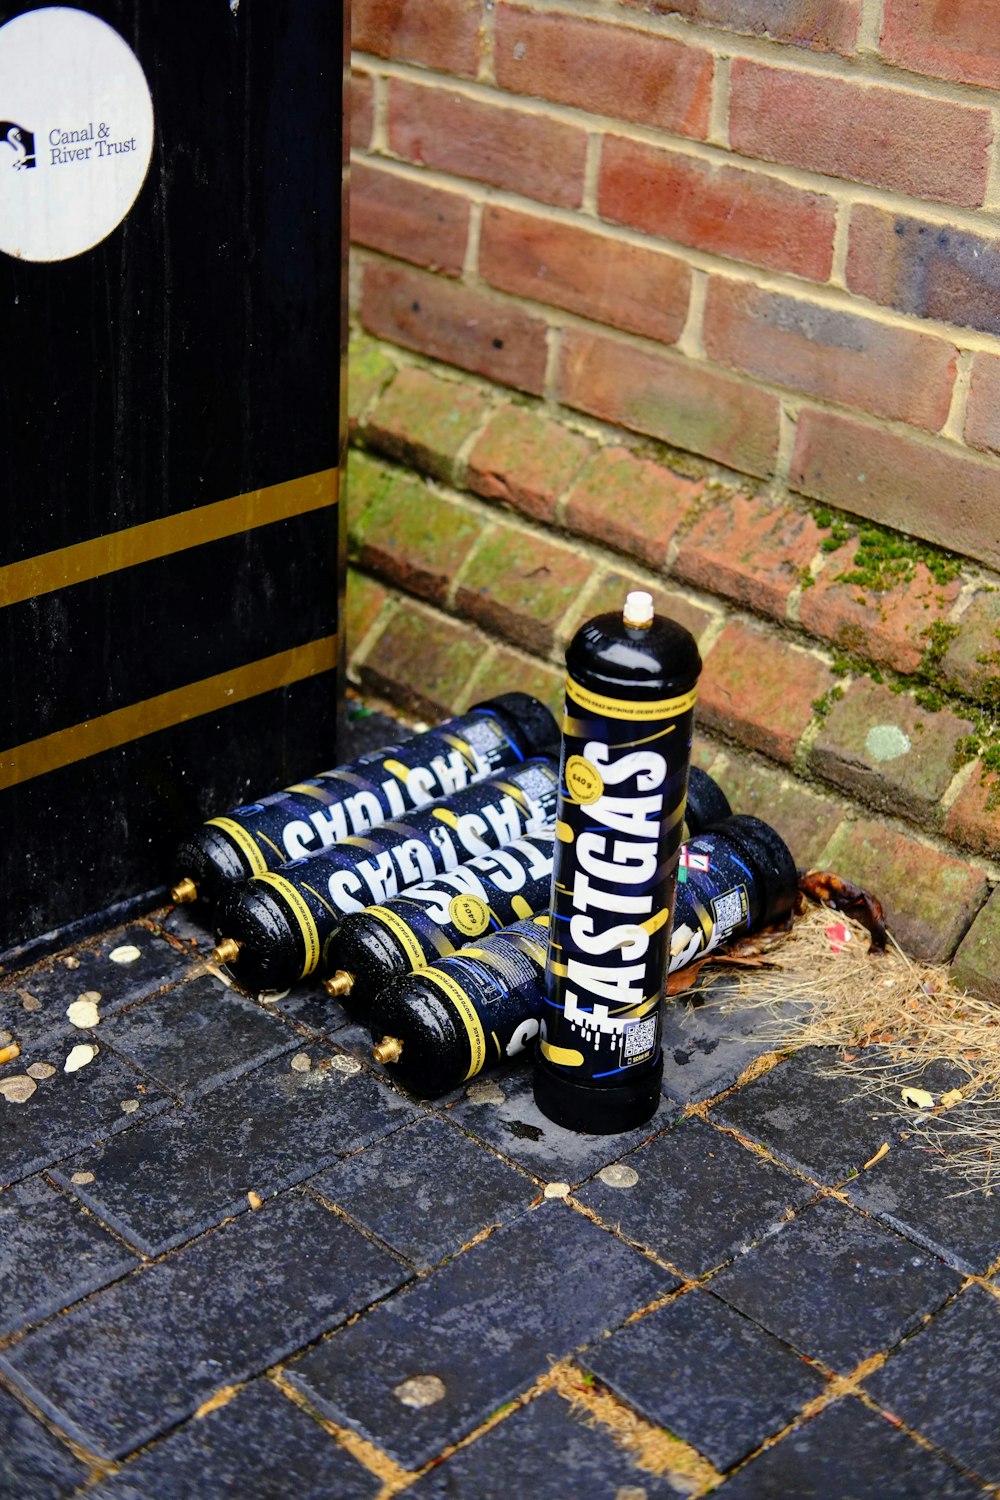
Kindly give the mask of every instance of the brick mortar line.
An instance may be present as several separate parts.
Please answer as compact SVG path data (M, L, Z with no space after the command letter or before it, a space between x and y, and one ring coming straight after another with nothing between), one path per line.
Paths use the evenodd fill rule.
M853 203L845 200L837 200L835 205L834 238L829 284L851 297L847 284L847 266Z
M688 309L683 327L673 347L684 356L699 360L706 360L703 337L703 328L708 286L708 274L692 266Z
M994 109L994 135L990 150L984 199L984 212L1000 213L1000 109Z
M725 53L715 53L714 58L708 137L710 142L728 150L730 146L729 131L729 121L731 62L729 55Z
M939 433L932 433L896 418L875 416L863 407L848 406L810 392L777 385L763 378L711 360L679 352L676 344L662 343L608 324L597 323L578 314L489 286L489 295L498 301L522 309L537 310L537 315L548 327L560 330L567 327L605 336L647 355L651 355L668 364L693 365L754 391L769 394L779 402L790 400L812 408L852 418L871 430L887 431L933 449L943 456L961 456L989 471L1000 473L1000 458L971 448ZM368 254L376 262L397 265L401 264L397 258L375 251ZM768 482L778 476L774 472L769 476L748 476ZM435 274L402 262L421 275ZM474 289L485 290L477 280ZM448 284L451 278L437 278Z
M877 54L880 46L884 19L884 0L862 0L862 13L859 23L856 46L859 52L871 52Z
M728 595L712 593L674 578L673 567L688 527L680 530L672 540L662 569L658 572L645 566L639 560L603 547L569 528L565 522L565 503L575 481L575 475L556 503L558 530L549 523L525 515L513 507L503 509L502 514L512 517L520 530L529 532L550 543L562 541L579 555L589 556L595 563L610 567L609 559L625 559L634 571L660 581L668 581L698 604L715 603L732 611L736 602ZM422 476L433 491L477 516L483 522L496 522L497 506L476 494L432 477ZM966 581L948 619L959 618L977 591L990 583L992 576L988 570L970 560L965 569ZM784 623L746 611L746 617L751 620L763 618L772 625L790 624L795 627L789 638L798 644L820 643L835 652L837 644L828 638L803 629L797 619L787 613ZM817 577L831 564L831 557L819 547L807 565L812 576ZM365 448L360 451L374 454L380 461L409 472L418 472L375 450ZM780 508L809 510L809 505L801 502L799 507L782 498ZM700 510L711 504L715 496L708 493ZM612 432L610 446L623 446ZM742 485L726 483L726 489L743 490ZM675 473L668 464L660 463L668 473ZM493 416L491 410L480 430Z
M804 514L811 513L812 501L796 492L772 494L773 486L760 486L760 481L707 459L692 455L708 489L702 504L709 505L714 500L713 489L719 486L724 492L721 499L736 491L767 496L779 508L791 509ZM445 381L453 381L480 392L487 407L486 414L470 439L466 440L459 452L464 453L490 423L503 401L495 401L498 394L502 397L507 389L473 377L465 381L457 381L453 367L423 356L414 355L401 360L400 368L425 368ZM568 431L586 436L602 447L622 447L641 458L643 454L629 448L629 436L642 442L641 435L633 434L606 423L579 421L577 413L557 405L555 415L549 413L549 418ZM962 587L947 616L950 622L960 621L978 590L994 585L998 574L976 559L962 558ZM565 502L579 474L578 469L556 502L558 534L564 534L578 547L586 541L564 525ZM408 468L397 459L368 444L365 428L359 420L357 437L352 443L353 448L399 467ZM450 489L456 499L466 498L479 505L487 503L473 493L432 476L421 475L433 487ZM519 516L521 525L551 540L554 531L551 523L536 521L511 507L507 513ZM831 563L830 555L819 548L807 565L813 578L820 576ZM684 537L679 533L671 542L663 572L668 577ZM814 398L795 393L788 401L790 409L806 404ZM687 477L672 467L666 457L651 460L669 473ZM544 412L548 410L544 398L535 397L536 405L525 409ZM728 597L694 589L695 593L733 603ZM826 637L805 632L807 638L825 641ZM875 423L888 425L889 419L874 418ZM972 459L982 456L971 450L965 450ZM858 525L863 524L865 517L850 518ZM904 427L907 435L920 430ZM936 434L923 434L933 440ZM391 384L391 377L380 394ZM670 444L657 445L669 450ZM671 347L656 345L657 350ZM399 351L404 357L411 351Z
M546 354L542 385L544 402L550 407L558 405L559 375L559 368L562 340L562 329L550 323L546 327Z
M789 487L789 479L797 432L797 425L800 407L798 402L793 395L790 399L782 399L779 408L779 424L778 445L774 463L774 474L771 488L777 486L783 491Z
M587 136L583 186L580 210L589 217L599 218L597 206L598 184L604 133L598 130L589 132Z
M495 84L495 51L496 45L495 4L486 4L481 7L479 32L482 43L477 71L477 79L482 82Z
M891 212L905 211L912 215L950 215L953 226L983 233L983 218L991 217L993 233L1000 233L996 213L982 207L948 203L853 179L836 177L816 171L740 153L657 126L588 111L584 108L482 85L475 81L405 63L378 59L378 75L422 86L431 91L445 90L481 104L487 104L547 120L556 120L585 132L595 131L652 146L688 153L712 165L727 165L762 174L803 191L832 198L856 192L877 196L878 205Z
M388 151L388 87L384 75L372 75L372 126L369 150L380 152Z
M949 411L945 421L940 429L940 436L968 447L964 440L964 428L971 383L973 352L967 349L960 349L958 358Z
M375 166L421 186L430 186L476 203L493 203L508 210L577 229L582 229L639 249L658 250L687 264L692 269L743 283L766 292L788 296L834 311L848 313L874 323L955 343L963 351L1000 354L1000 336L944 321L904 314L830 282L819 282L733 259L594 216L542 202L390 156L378 156L356 151L351 155L359 164ZM409 266L414 265L356 243L352 253L376 255ZM885 206L858 199L857 206ZM954 223L940 226L954 228Z
M723 54L733 61L746 61L777 70L842 82L860 88L883 88L907 95L965 107L992 110L996 105L995 91L987 85L959 82L915 71L864 50L860 29L857 52L846 56L836 52L796 48L794 43L759 37L721 27L703 26L683 18L652 14L621 16L596 8L592 0L532 0L525 8L533 15L559 16L569 20L598 22L603 28L646 37L667 39L683 44L690 53L706 52L714 59ZM365 67L379 67L394 61L352 47L352 57ZM441 70L427 69L448 77L456 76Z
M479 284L478 265L480 249L483 211L486 200L471 199L465 251L463 258L462 279L465 284Z

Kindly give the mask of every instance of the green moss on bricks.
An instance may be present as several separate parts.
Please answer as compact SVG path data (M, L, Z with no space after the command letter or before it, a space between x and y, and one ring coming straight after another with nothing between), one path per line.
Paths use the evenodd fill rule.
M867 521L857 522L824 506L814 506L811 511L817 525L831 533L820 542L821 551L829 554L856 538L858 544L851 568L837 575L837 581L875 592L884 592L913 578L918 564L923 564L938 585L942 586L959 575L962 564L957 556L923 541Z

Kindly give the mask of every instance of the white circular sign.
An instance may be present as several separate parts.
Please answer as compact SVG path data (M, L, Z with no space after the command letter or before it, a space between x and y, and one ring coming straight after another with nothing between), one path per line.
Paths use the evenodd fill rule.
M67 7L44 7L15 17L0 28L0 252L29 261L52 262L77 256L100 242L122 222L135 200L147 174L153 146L153 106L145 74L131 49L113 28L87 12Z

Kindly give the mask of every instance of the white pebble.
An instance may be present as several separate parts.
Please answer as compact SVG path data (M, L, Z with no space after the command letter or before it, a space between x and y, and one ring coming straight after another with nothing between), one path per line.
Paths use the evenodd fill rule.
M67 1017L73 1026L83 1029L93 1027L99 1024L100 1018L98 1007L99 996L98 992L88 992L69 1005L66 1012Z
M546 1185L544 1189L544 1197L548 1199L565 1199L570 1193L571 1189L569 1184L564 1182L551 1182Z
M418 1375L403 1381L393 1388L393 1393L402 1404L412 1408L423 1408L434 1404L443 1399L446 1393L446 1385L437 1375Z
M88 1065L97 1054L98 1048L92 1044L79 1044L73 1048L68 1056L64 1065L64 1072L73 1073Z
M108 956L111 961L117 964L131 964L141 957L141 950L133 945L123 945L112 950Z
M639 1181L639 1175L633 1168L623 1164L612 1164L602 1169L598 1174L599 1178L605 1185L616 1188L631 1188Z
M140 1101L132 1098L121 1101L120 1106L121 1111L128 1114L138 1111L140 1107Z
M45 1080L53 1076L57 1070L55 1065L42 1061L31 1063L26 1070L27 1074L37 1080Z
M292 1057L290 1064L291 1069L298 1072L309 1072L312 1066L312 1061L308 1054L304 1053L299 1053Z
M94 1173L87 1171L76 1171L71 1176L71 1182L75 1185L87 1185L93 1183L95 1179Z
M361 1063L356 1059L352 1057L344 1055L337 1055L332 1060L331 1064L332 1068L346 1075L354 1075L361 1071Z
M0 1081L0 1093L8 1102L20 1104L26 1102L35 1092L37 1085L34 1080L26 1075L17 1075L11 1078Z

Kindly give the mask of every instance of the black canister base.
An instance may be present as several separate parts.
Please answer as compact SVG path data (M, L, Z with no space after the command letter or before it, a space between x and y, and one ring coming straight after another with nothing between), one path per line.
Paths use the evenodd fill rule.
M603 1135L627 1132L647 1122L655 1113L661 1098L660 1090L663 1068L662 1054L636 1081L614 1086L587 1085L574 1083L550 1067L540 1055L536 1059L534 1078L534 1099L541 1112L556 1124L580 1133Z

